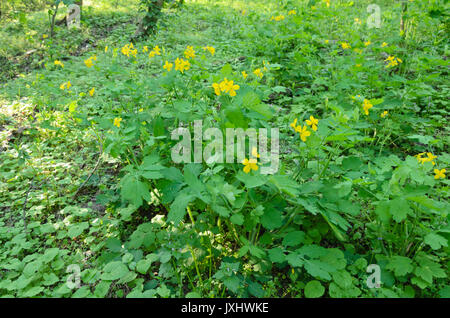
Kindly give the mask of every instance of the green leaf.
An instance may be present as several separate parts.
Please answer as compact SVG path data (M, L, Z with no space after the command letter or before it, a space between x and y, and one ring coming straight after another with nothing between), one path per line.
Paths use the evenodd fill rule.
M268 253L270 261L277 263L281 263L285 261L286 261L286 257L281 248L273 248L268 251Z
M307 283L304 289L305 297L310 298L316 298L320 297L324 294L325 290L325 289L318 280L314 280Z
M281 211L279 211L273 208L266 208L263 215L261 218L261 222L262 226L269 230L273 230L278 228L282 226L282 215Z
M286 175L274 175L269 178L269 181L273 184L282 192L294 197L298 195L299 193L299 184Z
M129 273L129 271L126 265L119 261L115 261L109 263L104 267L103 272L100 278L104 280L110 281L119 279L123 277Z
M259 187L263 185L267 182L267 179L260 175L253 175L244 173L241 169L236 176L237 179L245 184L245 187L250 189L251 188Z
M172 222L176 225L183 219L186 213L186 209L189 203L193 201L194 201L195 197L193 195L187 194L182 192L177 196L172 204L171 203L170 210L168 216L168 222Z
M76 224L71 226L68 231L68 236L71 238L78 237L85 229L89 228L89 223L87 222L81 222L83 223Z
M407 215L412 213L412 211L407 200L403 198L397 198L389 201L389 209L390 213L395 221L399 223L400 222L406 219Z
M289 232L284 238L282 242L283 246L287 247L290 246L294 246L299 245L304 242L305 233L302 231L291 231L293 232Z
M100 298L104 298L108 293L112 282L108 281L100 281L96 287L94 293L95 296Z
M350 274L346 271L345 270L342 270L334 272L332 274L333 281L342 288L345 289L350 288L352 285L352 278Z
M442 247L447 247L448 245L448 240L442 236L435 233L428 233L424 238L424 240L425 244L429 245L433 250L437 250L441 248Z
M230 221L234 224L238 225L242 225L244 221L244 218L242 214L238 213L231 215Z
M139 180L139 176L133 174L129 174L124 177L121 183L122 187L121 192L122 198L124 201L128 201L136 207L140 207L143 203L143 199L147 201L151 201L150 191L146 184Z
M412 272L413 269L412 260L406 257L400 256L395 256L391 257L388 264L387 263L386 269L393 271L396 276L403 276L407 274Z
M269 106L261 102L257 94L253 92L249 91L243 98L243 107L247 108L260 114L266 118L268 120L272 118L272 111Z

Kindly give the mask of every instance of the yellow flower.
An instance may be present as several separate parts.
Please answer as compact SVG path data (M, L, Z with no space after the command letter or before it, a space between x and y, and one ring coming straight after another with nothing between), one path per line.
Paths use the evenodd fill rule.
M127 56L128 58L130 53L130 48L128 44L124 46L123 46L121 50L121 52L122 54Z
M104 52L107 53L108 49L108 46L105 46Z
M68 89L72 86L69 80L67 83L67 89Z
M60 89L63 90L65 89L66 85L66 83L64 83L60 85Z
M325 43L328 44L329 42L328 38L326 41L325 39Z
M388 62L388 65L387 63L386 68L391 67L397 66L400 63L402 63L402 60L393 56L387 56L389 57L384 60Z
M380 116L383 118L384 118L388 115L388 111L384 111Z
M195 56L195 52L192 46L187 46L187 48L184 52L184 54L187 59L192 58L196 57Z
M248 75L245 71L242 71L241 73L245 80L248 76Z
M227 91L229 94L229 95L233 97L236 96L236 92L234 92L240 88L240 86L238 85L233 83L233 80L232 80L228 82L227 87Z
M221 95L221 91L220 86L218 83L213 83L212 86L214 89L216 95L219 96Z
M296 127L297 129L296 123L297 125L297 118L293 119L295 120L289 125L296 131L297 130Z
M361 20L359 18L355 18L354 20L356 24L361 24Z
M305 142L306 142L306 138L311 135L310 131L307 130L307 126L297 126L296 129L297 132L299 132L301 140Z
M93 96L95 91L95 87L93 88L89 91L89 95L92 97Z
M227 78L223 78L225 79L220 83L219 82L219 87L221 91L228 92L229 88L228 90L228 82Z
M313 131L317 131L317 127L319 120L315 118L312 116L311 115L309 120L306 120L307 125L311 126L311 127Z
M446 176L445 175L446 169L440 169L442 170L436 169L434 169L435 176L434 177L436 180L441 178L444 179L445 179Z
M271 17L271 21L274 20L278 22L285 19L284 15L280 15L275 17L273 16Z
M363 105L362 104L364 111L365 115L369 115L369 109L373 107L373 106L369 100L365 99L364 98Z
M42 35L43 39L49 38L48 37L48 35L46 34L44 34Z
M255 70L254 69L253 73L260 78L264 77L263 76L263 73L262 73L260 68L259 68Z
M211 55L214 55L215 53L215 48L213 47L207 46L202 48L205 50L206 52L206 50L210 52Z
M260 158L260 154L257 152L257 148L255 147L253 147L252 150L252 156L255 158Z
M153 53L154 51L156 55L161 55L161 50L157 44L153 49Z
M429 152L427 152L427 158L425 158L425 162L432 162L433 165L435 165L435 163L436 162L432 161L438 157Z
M243 170L245 173L249 173L252 169L253 170L257 171L259 167L258 167L257 163L257 159L249 159L245 158L242 162L242 163L244 166Z
M326 2L327 7L330 7L330 0L324 0L324 2Z
M139 112L143 112L144 110L145 109L141 108L140 107Z
M341 45L344 50L347 49L351 48L351 46L346 42L342 42Z
M288 13L288 15L296 15L296 10L290 10Z
M114 126L118 126L116 127L120 128L120 123L121 125L122 118L115 118L114 121Z
M175 61L175 70L177 70L181 72L182 73L184 73L184 71L189 69L190 68L190 64L189 61L178 58Z
M366 47L370 45L371 43L371 42L369 39L366 43L365 41L364 44Z
M93 66L93 63L91 58L84 60L85 65L89 68Z
M386 47L388 44L389 43L383 42L381 46L382 47Z
M423 163L427 161L427 160L426 158L422 158L422 156L426 153L420 153L415 156L419 162L423 164Z
M143 53L149 52L148 51L148 46L144 46L143 49Z
M94 59L92 60L97 61L97 59L96 55L92 56L91 59Z
M58 65L62 67L63 69L64 65L61 61L57 60L55 60L54 63L56 65Z
M166 59L165 65L164 63L163 69L165 69L169 72L170 72L173 66L173 63L169 63Z

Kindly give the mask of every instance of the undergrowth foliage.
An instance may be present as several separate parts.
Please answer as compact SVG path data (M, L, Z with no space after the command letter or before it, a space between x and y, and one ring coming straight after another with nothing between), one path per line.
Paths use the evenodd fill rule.
M367 28L367 1L244 1L203 1L165 9L155 36L130 44L130 32L99 41L94 48L78 56L64 57L65 48L46 43L45 67L6 84L0 115L0 296L28 297L450 297L448 262L449 217L448 192L448 95L448 35L442 15L443 1L410 1L405 28L400 32L401 3L381 3L382 25L378 28ZM178 141L170 135L175 128L186 127L193 134L195 120L202 120L204 130L218 127L225 137L227 128L279 128L280 166L274 174L262 174L259 150L248 146L245 161L232 163L174 163L171 154ZM376 287L369 284L368 265L376 264L380 272ZM269 144L276 142L269 133Z

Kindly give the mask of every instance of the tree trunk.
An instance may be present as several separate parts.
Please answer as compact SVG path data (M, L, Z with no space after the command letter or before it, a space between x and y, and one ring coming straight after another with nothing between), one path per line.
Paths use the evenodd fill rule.
M132 40L143 36L147 36L153 30L156 25L158 18L163 6L165 0L152 0L152 6L149 6L147 9L148 16L145 16L140 19L137 30L132 37Z

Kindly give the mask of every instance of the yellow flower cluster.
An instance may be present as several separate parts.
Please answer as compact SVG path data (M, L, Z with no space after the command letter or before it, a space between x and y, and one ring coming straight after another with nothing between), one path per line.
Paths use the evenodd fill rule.
M272 21L274 20L278 22L285 19L285 16L283 15L279 15L277 16L272 16L270 20Z
M156 45L149 54L149 58L151 58L155 56L156 55L161 55L161 50L158 45ZM148 51L148 48L147 49Z
M388 63L386 66L386 68L397 66L400 63L402 63L402 60L393 56L388 56L388 57L385 61L389 62Z
M166 59L164 66L163 65L163 69L165 69L169 72L170 72L173 66L173 63L169 63Z
M89 91L89 95L92 97L93 96L95 91L95 87L93 88Z
M355 18L354 20L356 25L357 24L361 25L362 22L361 21L359 18Z
M442 178L440 179L445 179L446 176L445 175L446 169L440 169L442 170L436 169L434 169L434 173L435 173L434 179L437 179L435 180Z
M315 118L312 116L310 116L309 120L306 120L306 125L302 127L301 125L296 126L298 125L297 124L298 119L296 117L295 119L290 125L294 130L294 131L299 133L302 141L306 142L307 137L311 135L311 132L307 130L307 125L310 126L313 131L317 131L317 127L319 120Z
M383 118L386 118L384 117L388 116L389 112L388 111L384 111L380 116Z
M251 170L257 171L259 167L258 168L257 162L257 158L261 157L260 156L257 151L257 149L258 148L254 147L252 149L252 156L254 157L249 159L245 158L242 162L242 163L244 166L243 171L248 174Z
M93 66L94 63L92 62L97 60L97 57L95 55L85 60L84 61L85 65L89 68Z
M347 49L351 48L351 46L346 42L342 42L341 45L344 50Z
M370 101L371 100L364 99L363 104L362 104L365 115L369 115L369 109L373 107L373 106Z
M207 46L202 48L206 51L209 51L211 55L214 55L215 53L215 48L213 47Z
M214 89L216 96L220 96L222 92L228 93L231 97L232 97L236 96L236 92L240 87L239 85L235 84L234 84L233 80L228 80L226 77L222 82L218 83L213 83L212 86Z
M57 60L55 60L54 63L56 65L58 65L62 67L63 69L64 65L61 61Z
M67 82L60 85L60 89L63 90L67 88L68 89L72 86L70 82L70 81Z
M325 2L327 7L330 7L330 0L323 0L323 2Z
M129 43L122 47L121 52L122 54L128 56L126 57L130 57L130 54L136 57L137 53L138 53L137 49L135 49L132 43Z
M263 74L260 68L259 68L255 70L254 69L253 73L260 78L264 77L263 76Z
M435 159L438 157L432 154L433 153L427 152L426 155L426 157L422 157L424 154L425 156L425 152L422 153L418 153L420 154L416 155L417 160L422 164L426 162L432 162L433 165L435 165L434 159Z
M113 122L114 126L115 126L119 128L120 128L121 123L122 119L123 118L117 117L119 118L114 118L114 124Z
M175 61L175 70L177 70L181 72L182 73L184 73L185 70L189 70L190 66L190 62L187 60L182 59L178 58Z
M288 15L296 15L296 10L290 10L288 13Z
M186 51L185 49L184 54L186 58L186 59L193 58L195 58L195 51L192 46L187 46Z

